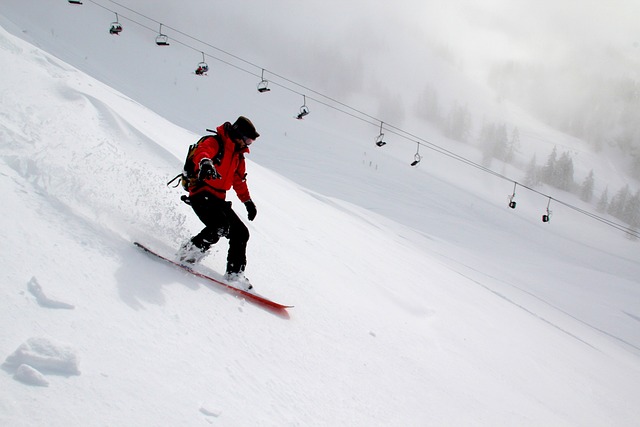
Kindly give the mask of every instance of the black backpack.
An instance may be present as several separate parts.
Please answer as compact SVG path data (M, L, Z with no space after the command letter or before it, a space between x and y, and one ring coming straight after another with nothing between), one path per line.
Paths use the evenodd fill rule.
M184 190L188 192L189 190L198 184L197 176L195 172L195 165L193 158L196 149L200 143L209 138L216 138L219 148L218 152L212 160L215 165L220 165L224 152L224 143L218 134L208 129L206 130L215 134L213 135L206 135L200 138L196 143L189 146L182 172L169 181L167 185L171 184L176 180L180 179L179 183L174 186L176 187L180 184Z

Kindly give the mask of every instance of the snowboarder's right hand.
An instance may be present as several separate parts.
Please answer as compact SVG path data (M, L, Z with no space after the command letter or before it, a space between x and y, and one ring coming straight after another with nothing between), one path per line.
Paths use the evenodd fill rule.
M200 161L199 166L198 180L203 181L206 179L220 179L221 175L217 171L211 159L205 158Z

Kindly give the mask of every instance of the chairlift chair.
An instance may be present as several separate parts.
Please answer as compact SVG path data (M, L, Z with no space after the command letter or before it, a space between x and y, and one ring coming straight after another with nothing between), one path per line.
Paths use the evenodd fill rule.
M387 144L386 143L384 140L383 126L383 122L381 122L380 127L380 132L378 136L376 137L375 142L376 146L381 147L382 147Z
M508 196L509 202L508 206L513 209L517 208L516 207L516 201L514 200L516 195L517 182L514 182L514 189L512 195Z
M208 72L209 68L208 64L205 62L200 62L197 67L195 71L195 74L198 75L204 75Z
M300 107L300 112L297 116L296 118L299 120L304 119L302 118L309 114L310 111L306 105L304 105Z
M115 21L110 24L110 29L109 31L111 35L119 35L123 28L118 19L118 15L119 14L115 13L116 18Z
M272 89L268 88L268 82L264 77L264 68L262 71L261 81L258 83L257 88L258 92L262 93L267 92L271 90Z
M205 61L205 56L203 51L202 53L202 61L198 63L195 73L197 75L204 75L208 72L209 68L208 64Z
M419 141L417 144L417 148L416 152L414 156L414 161L409 165L413 166L417 166L420 162L422 158L420 154L419 153L420 145Z
M162 34L162 24L160 24L160 30L158 35L155 40L156 44L159 46L169 46L168 37L167 35Z
M159 34L156 38L156 44L159 46L169 46L168 37L168 36L163 34Z
M551 213L550 208L551 198L549 198L548 204L546 210L546 214L543 214L542 217L542 222L546 223L550 221L551 216L552 212Z
M68 1L70 4L81 5L83 4L82 1L78 0L68 0Z
M303 104L300 108L300 110L299 114L295 117L299 120L303 119L303 117L304 117L310 113L310 111L308 107L306 105L306 95L303 95Z
M119 35L119 34L123 29L122 25L118 22L116 21L111 23L109 32L110 32L111 35Z
M257 88L258 92L262 93L267 92L271 90L272 89L268 88L268 81L263 79L258 84Z

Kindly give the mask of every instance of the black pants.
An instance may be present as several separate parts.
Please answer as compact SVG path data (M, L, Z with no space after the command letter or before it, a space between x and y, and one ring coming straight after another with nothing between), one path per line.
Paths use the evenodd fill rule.
M194 245L206 251L222 237L229 238L229 249L227 259L227 273L238 273L244 271L246 264L246 247L250 236L248 229L231 207L231 203L220 199L212 195L204 194L198 194L190 198L192 208L199 218L206 225L202 231L191 239Z

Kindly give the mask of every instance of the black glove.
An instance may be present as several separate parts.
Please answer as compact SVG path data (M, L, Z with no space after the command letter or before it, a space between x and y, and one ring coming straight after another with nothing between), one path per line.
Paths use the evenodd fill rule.
M220 179L221 175L217 171L211 159L205 158L200 161L199 166L198 180L203 181L206 179Z
M249 221L253 221L257 214L257 209L254 203L250 200L249 200L245 202L244 203L247 210L248 216Z

